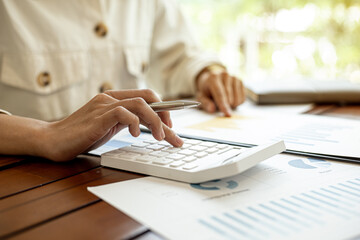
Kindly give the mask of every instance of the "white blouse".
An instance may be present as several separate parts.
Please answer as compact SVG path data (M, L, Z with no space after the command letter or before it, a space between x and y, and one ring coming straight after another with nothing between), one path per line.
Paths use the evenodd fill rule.
M203 68L219 61L215 56L200 51L187 22L176 2L172 0L75 0L71 1L57 0L1 0L0 5L0 106L13 114L47 120L60 119L70 114L83 105L98 93L109 89L152 88L163 96L168 97L184 94L193 94L195 90L194 79Z

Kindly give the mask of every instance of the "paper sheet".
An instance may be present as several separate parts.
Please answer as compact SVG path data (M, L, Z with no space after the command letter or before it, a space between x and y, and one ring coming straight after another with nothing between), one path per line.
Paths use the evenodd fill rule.
M237 111L246 112L269 112L274 113L293 114L297 114L304 113L312 109L314 105L315 104L281 104L257 105L251 101L247 100L241 105L237 108Z
M193 185L152 177L148 177L96 187L88 188L91 192L168 239L322 239L345 239L360 235L360 166L355 164L328 161L291 155L281 154L267 160L239 175L229 178L206 183Z
M239 110L230 118L208 114L202 111L190 109L185 110L173 117L173 128L178 134L195 137L222 140L236 143L260 145L269 141L284 140L286 145L287 149L304 152L345 157L360 158L360 122L355 120L343 119L331 117L310 115L286 114L259 112L250 112Z

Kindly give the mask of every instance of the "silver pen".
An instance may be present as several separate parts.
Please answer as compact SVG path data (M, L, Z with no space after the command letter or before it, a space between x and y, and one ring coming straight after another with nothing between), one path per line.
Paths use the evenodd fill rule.
M148 105L156 112L168 111L173 110L177 110L195 107L199 106L200 104L199 102L186 100L175 100L177 101L173 101L155 102Z

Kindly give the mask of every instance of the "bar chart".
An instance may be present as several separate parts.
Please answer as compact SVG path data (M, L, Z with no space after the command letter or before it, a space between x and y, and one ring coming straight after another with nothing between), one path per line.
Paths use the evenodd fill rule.
M291 130L287 132L282 133L281 135L273 139L282 139L289 143L304 145L314 146L319 143L331 143L335 144L340 142L333 136L332 137L333 132L349 130L351 127L328 124L311 123L313 124L305 124Z
M307 191L292 195L255 204L255 205L242 206L238 208L208 216L199 218L198 223L204 228L216 235L216 239L280 239L292 238L302 232L316 230L321 227L331 225L331 221L334 219L356 226L360 226L360 178L355 178L350 180Z

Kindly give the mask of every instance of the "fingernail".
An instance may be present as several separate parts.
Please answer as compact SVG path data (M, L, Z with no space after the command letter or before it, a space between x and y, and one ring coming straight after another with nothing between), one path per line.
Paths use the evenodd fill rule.
M176 135L176 143L180 146L182 146L184 142L183 141L180 137Z
M226 107L226 114L229 118L232 114L232 110L228 107Z

